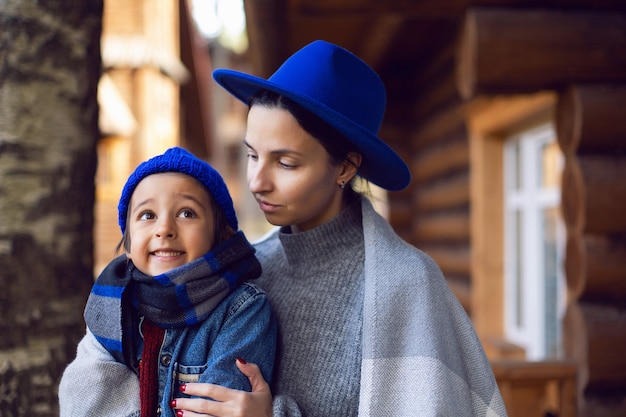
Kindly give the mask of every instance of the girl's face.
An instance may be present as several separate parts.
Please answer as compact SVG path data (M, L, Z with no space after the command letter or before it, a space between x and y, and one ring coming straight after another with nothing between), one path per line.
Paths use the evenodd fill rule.
M345 176L345 164L333 165L330 156L319 141L305 131L288 111L278 108L269 108L259 105L253 105L249 111L245 141L248 159L247 172L248 187L256 199L268 222L278 226L290 226L293 232L308 230L330 220L341 212L342 206L342 191L339 186L342 180L347 182L351 179Z
M148 275L155 276L166 272L201 257L213 248L214 225L210 197L205 188L195 178L179 173L160 173L148 176L139 182L132 195L130 203L127 227L130 235L130 249L128 256L139 270Z

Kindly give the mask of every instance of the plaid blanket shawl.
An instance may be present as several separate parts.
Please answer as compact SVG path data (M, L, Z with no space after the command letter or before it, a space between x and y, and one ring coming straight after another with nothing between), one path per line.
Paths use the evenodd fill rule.
M449 288L439 268L431 258L399 238L386 221L375 212L367 199L362 201L365 248L365 290L360 402L359 416L412 416L499 417L506 416L505 408L489 363L467 315Z

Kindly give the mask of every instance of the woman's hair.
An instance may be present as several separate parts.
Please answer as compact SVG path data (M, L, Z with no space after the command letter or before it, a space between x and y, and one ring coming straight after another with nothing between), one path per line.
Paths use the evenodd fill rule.
M229 224L228 220L223 210L213 197L209 191L203 186L208 196L213 216L214 229L213 242L213 248L234 235L236 233ZM119 254L122 248L127 252L130 252L131 238L129 230L127 226L120 241L116 246L115 251L115 255ZM130 216L130 206L127 215L127 224L129 224Z
M259 105L269 108L279 108L288 111L296 120L304 130L319 141L331 157L332 162L337 164L347 161L355 166L354 162L348 159L348 152L361 153L341 133L328 123L307 109L288 98L267 90L261 90L247 100L250 108L254 105Z

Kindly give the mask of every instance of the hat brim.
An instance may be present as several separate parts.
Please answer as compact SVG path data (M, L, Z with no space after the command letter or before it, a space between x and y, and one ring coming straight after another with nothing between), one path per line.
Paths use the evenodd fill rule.
M402 159L386 144L378 137L360 125L325 105L307 96L296 93L268 80L237 71L226 69L218 69L213 72L213 77L216 82L238 99L247 104L250 97L262 90L268 90L286 97L302 106L317 115L344 135L363 156L363 162L359 169L358 174L362 177L381 187L390 191L398 191L406 188L410 181L410 171Z

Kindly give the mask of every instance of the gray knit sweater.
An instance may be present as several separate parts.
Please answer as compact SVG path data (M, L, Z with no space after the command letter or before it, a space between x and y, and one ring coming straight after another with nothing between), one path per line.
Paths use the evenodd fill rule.
M438 266L428 255L402 240L376 211L366 198L333 220L313 230L288 236L275 231L256 245L264 271L259 283L266 288L278 316L281 336L277 371L272 385L275 417L316 416L402 417L408 416L433 417L503 417L507 415L492 370L469 318L449 288Z
M279 241L269 241L257 246L257 254L263 265L263 276L257 281L268 293L279 322L279 348L277 356L277 369L272 387L275 398L275 416L354 416L358 415L364 284L363 274L364 252L360 201L356 201L336 218L312 230L294 234L282 232L278 234Z

